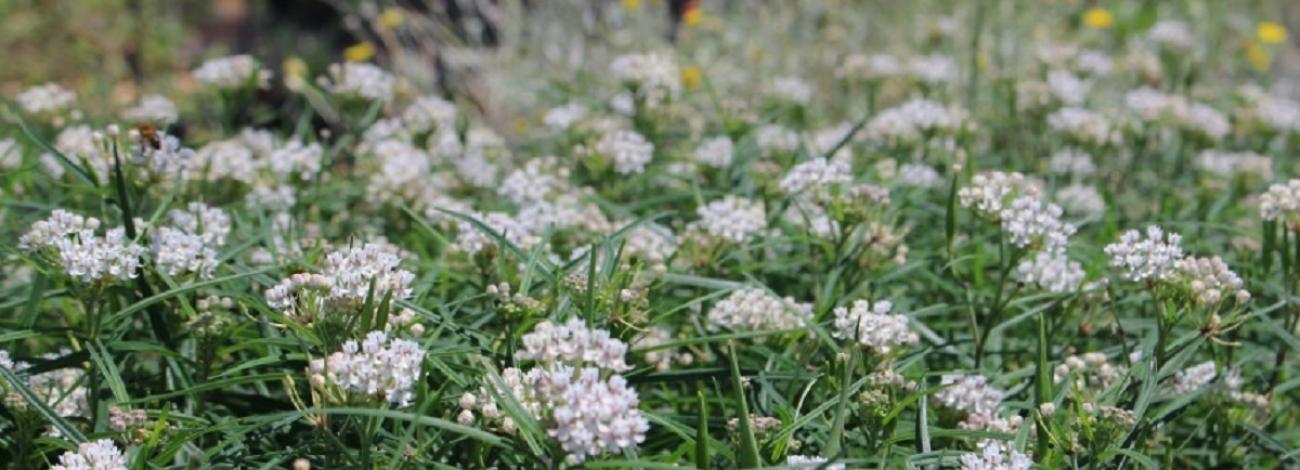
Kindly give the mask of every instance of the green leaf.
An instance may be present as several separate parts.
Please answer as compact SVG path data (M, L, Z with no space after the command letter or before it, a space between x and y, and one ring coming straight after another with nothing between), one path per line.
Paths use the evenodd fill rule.
M697 391L697 397L699 409L697 419L697 424L695 448L695 464L698 469L706 470L710 467L708 409L708 404L703 391Z
M750 422L750 416L743 382L738 365L735 345L731 344L728 349L728 356L737 406L737 414L740 437L740 446L737 464L739 468L756 468L760 466L760 457L756 438Z

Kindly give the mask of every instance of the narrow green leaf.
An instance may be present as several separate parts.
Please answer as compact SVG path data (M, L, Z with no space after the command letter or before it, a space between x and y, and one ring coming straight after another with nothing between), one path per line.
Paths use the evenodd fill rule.
M728 349L728 355L732 378L732 384L735 391L735 399L737 403L737 415L740 434L740 447L737 457L737 464L739 468L756 468L760 466L760 460L758 447L755 435L752 429L744 385L739 369L735 345L731 344Z

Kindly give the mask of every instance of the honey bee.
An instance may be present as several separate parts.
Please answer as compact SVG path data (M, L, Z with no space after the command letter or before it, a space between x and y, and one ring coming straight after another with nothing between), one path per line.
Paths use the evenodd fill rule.
M147 145L151 147L155 150L161 149L162 144L159 129L148 123L140 123L135 126L135 129L140 137L140 141L142 149Z

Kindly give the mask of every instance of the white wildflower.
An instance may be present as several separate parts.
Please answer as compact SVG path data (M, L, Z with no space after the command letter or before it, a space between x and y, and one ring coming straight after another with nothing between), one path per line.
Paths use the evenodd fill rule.
M1104 250L1111 260L1109 265L1122 269L1121 275L1126 279L1137 282L1152 280L1165 280L1175 273L1178 261L1182 258L1181 235L1171 232L1167 233L1155 225L1147 227L1145 238L1138 230L1130 230L1122 234L1119 241L1106 246Z
M891 314L892 303L887 301L872 302L865 300L856 300L851 307L838 307L834 309L834 326L833 337L856 341L863 346L879 354L890 354L900 347L917 343L919 339L918 335L909 329L907 316L899 314Z

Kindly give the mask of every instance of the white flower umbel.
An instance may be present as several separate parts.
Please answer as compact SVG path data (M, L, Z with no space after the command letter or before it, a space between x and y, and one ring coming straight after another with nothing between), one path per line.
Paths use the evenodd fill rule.
M1069 71L1061 68L1050 72L1047 77L1047 85L1050 92L1056 100L1066 105L1075 106L1082 104L1086 100L1092 84L1081 79Z
M529 160L520 167L508 174L498 189L498 193L517 205L524 206L551 199L556 195L569 191L568 179L569 175L569 169L561 164L556 157L542 157Z
M1077 290L1084 278L1085 274L1080 263L1071 260L1061 251L1056 252L1044 251L1035 254L1032 258L1022 261L1017 268L1017 275L1020 281L1030 284L1035 284L1042 289L1054 293L1071 292Z
M414 386L423 378L422 365L424 353L419 344L413 341L398 339L389 340L386 333L381 331L371 331L360 344L355 339L344 343L341 351L332 354L326 358L312 360L309 366L313 383L318 386L336 385L351 393L375 397L400 406L408 406L415 396Z
M374 243L367 243L360 246L352 246L345 249L333 251L327 255L322 274L332 279L330 294L332 300L360 305L367 297L373 284L373 295L376 302L391 294L393 300L405 299L411 296L414 274L400 267L401 257L390 247Z
M696 222L703 231L713 237L736 243L741 243L758 234L765 228L767 223L765 210L762 202L742 198L731 195L726 195L722 199L713 201L697 209L700 220Z
M192 72L194 79L204 85L223 90L241 88L247 86L261 86L270 78L269 71L262 71L257 61L248 55L238 55L208 60L202 64Z
M543 116L543 124L548 128L555 131L562 131L567 130L577 123L583 120L588 115L588 109L580 103L566 103L566 104L552 108Z
M649 424L638 408L639 399L636 391L628 386L626 380L619 374L602 380L599 369L590 367L577 369L563 365L557 365L544 373L536 385L543 391L552 422L546 431L568 454L570 463L582 463L587 457L610 453L634 446L644 441Z
M1213 361L1207 361L1202 363L1189 367L1177 373L1170 384L1168 392L1172 395L1184 395L1195 391L1205 385L1213 381L1217 376L1217 364Z
M710 328L722 328L737 331L769 331L795 328L803 326L812 315L811 304L796 302L792 297L780 298L761 289L747 288L734 291L727 297L717 303L707 314Z
M724 168L730 165L733 159L733 143L729 137L722 136L703 141L696 149L694 153L695 161L702 165L715 168Z
M458 113L457 109L454 104L436 95L425 95L416 99L402 112L402 122L407 131L418 134L419 133L434 131L454 130Z
M755 141L763 156L770 156L777 153L793 152L799 148L800 142L798 133L792 130L782 126L774 124L769 124L758 128L753 132Z
M1032 459L1027 455L1012 448L1008 443L987 439L979 442L977 452L964 454L960 459L960 470L1029 470L1033 464Z
M1001 225L1011 244L1021 248L1037 247L1050 252L1063 251L1070 237L1077 229L1072 225L1061 221L1062 209L1054 204L1046 204L1032 196L1023 196L1012 201L1010 206L1000 212Z
M1138 230L1129 230L1123 234L1118 242L1106 246L1104 251L1110 258L1110 266L1122 269L1121 276L1128 280L1138 282L1153 280L1166 280L1176 272L1177 264L1184 254L1181 245L1181 235L1171 232L1167 233L1155 225L1147 227L1145 237Z
M1251 294L1245 289L1243 280L1235 273L1227 265L1220 257L1188 257L1177 261L1177 270L1197 303L1205 305L1215 305L1229 296L1238 303L1243 303L1251 299Z
M610 63L610 72L613 78L622 82L633 89L647 105L654 106L666 99L671 99L679 94L682 87L680 71L676 63L668 55L653 53L629 54L618 57Z
M1066 107L1050 114L1047 118L1048 125L1053 130L1071 138L1078 143L1090 145L1102 146L1120 143L1120 135L1111 125L1112 120L1098 112L1076 107Z
M1197 40L1186 23L1178 20L1161 20L1151 27L1147 34L1147 39L1161 47L1176 52L1185 52L1196 46Z
M32 87L27 89L15 96L15 101L27 114L47 114L58 113L70 108L76 102L76 93L66 89L55 83L48 83Z
M970 184L958 190L958 198L962 207L972 208L982 216L990 217L999 215L1009 204L1013 200L1022 196L1037 197L1039 193L1039 188L1022 174L1017 172L988 171L979 173L973 176Z
M227 237L231 230L231 219L222 209L210 207L200 202L190 202L184 210L174 209L167 213L175 227L182 231L199 237L203 243L216 247L224 245Z
M325 83L325 88L331 93L339 96L360 98L365 100L383 103L387 103L392 100L394 93L396 80L390 73L379 67L368 63L347 62L340 64L331 64L328 69L329 78Z
M821 457L806 456L796 455L788 455L786 465L787 470L843 470L846 468L845 464L839 463L828 463L828 459Z
M921 143L925 138L938 134L951 134L959 132L969 127L968 113L964 109L921 98L914 98L898 106L884 110L870 120L864 130L866 136L871 139L897 145Z
M1259 210L1261 218L1266 221L1279 221L1289 224L1295 224L1300 223L1300 179L1291 179L1286 184L1280 183L1271 185L1267 192L1259 196Z
M933 168L927 165L922 164L908 163L899 167L898 172L894 180L898 185L904 187L927 188L933 188L941 186L943 182L939 173Z
M153 245L152 249L155 263L158 269L170 276L177 276L193 272L202 278L210 278L218 263L216 251L199 236L170 227L162 227L152 234Z
M1055 200L1061 205L1065 212L1075 216L1094 217L1102 215L1106 209L1106 205L1102 195L1095 187L1081 184L1071 184L1071 185L1058 189L1055 195Z
M1238 176L1248 176L1255 177L1265 180L1271 179L1273 175L1273 163L1271 158L1252 152L1228 152L1209 149L1204 151L1198 156L1197 163L1198 168L1211 175L1222 178L1230 178Z
M565 323L558 325L546 320L536 325L532 331L522 337L522 349L516 354L519 359L530 360L545 364L560 362L575 365L591 366L614 372L621 372L632 368L623 360L627 350L627 344L611 336L608 330L588 328L582 320L572 319Z
M126 110L121 114L124 118L132 121L152 123L158 125L166 126L176 122L179 116L176 106L171 100L164 96L156 94L149 94L142 97L136 106Z
M646 165L653 159L655 147L637 132L625 130L617 130L606 134L594 145L595 151L608 159L612 162L617 173L625 175L642 173Z
M1096 168L1092 156L1086 152L1075 148L1066 147L1059 150L1054 153L1049 161L1049 169L1052 173L1076 177L1084 177L1089 176L1096 172Z
M909 329L907 316L889 313L893 304L888 301L871 302L867 300L856 300L851 307L838 307L834 309L834 329L833 334L836 338L854 341L879 354L889 354L901 347L917 343L919 339L918 335Z
M988 384L988 379L981 375L959 374L945 374L941 380L941 385L947 386L933 395L944 406L951 409L979 415L994 415L1005 395L1003 391L995 388Z
M796 194L811 191L818 193L829 191L830 187L835 184L848 183L851 179L851 169L848 162L818 158L799 163L790 169L780 182L780 189L788 194Z
M58 463L50 467L51 470L127 470L127 459L111 440L107 439L99 440L79 443L77 451L67 451L60 456Z
M19 239L19 248L29 253L49 255L69 277L85 283L122 281L135 278L144 249L126 238L124 229L118 228L107 231L103 236L94 234L100 223L94 218L87 219L63 210L55 210L48 219L35 223L29 231Z
M529 250L534 246L541 242L541 238L533 232L529 225L526 225L515 217L501 212L491 212L478 215L477 219L493 231L522 250ZM481 230L477 225L464 220L457 219L458 234L454 244L455 248L467 254L474 255L487 248L496 246L497 240L492 235Z
M775 77L768 90L768 94L775 98L797 104L807 104L812 98L815 91L812 85L797 77L787 77Z

